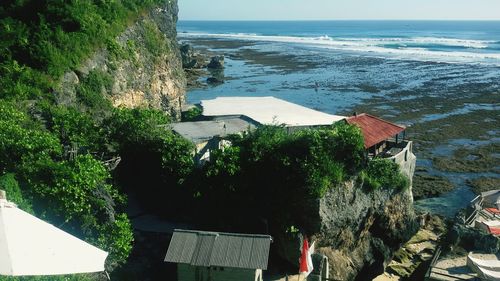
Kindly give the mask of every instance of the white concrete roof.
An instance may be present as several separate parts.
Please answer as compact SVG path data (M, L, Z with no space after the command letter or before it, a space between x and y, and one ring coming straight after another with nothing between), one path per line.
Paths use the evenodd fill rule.
M273 97L218 97L211 100L202 100L201 104L204 116L219 116L242 115L247 116L261 124L272 125L299 126L329 125L345 118L344 116L332 115L318 111L292 103Z

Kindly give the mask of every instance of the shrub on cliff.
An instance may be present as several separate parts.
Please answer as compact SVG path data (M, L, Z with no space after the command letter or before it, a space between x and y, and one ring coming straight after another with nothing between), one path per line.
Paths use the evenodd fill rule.
M67 146L77 145L80 151L85 151L99 154L105 151L106 140L105 139L105 131L91 116L73 107L53 106L46 104L43 107L43 114L46 121L46 126L52 134L58 137L62 145Z
M274 224L283 226L296 225L312 229L317 226L307 225L308 210L304 209L305 202L322 197L328 190L344 180L362 167L364 154L363 141L358 128L344 124L337 124L328 128L302 130L288 133L286 128L275 126L264 126L242 137L234 136L232 147L211 152L211 161L205 165L200 182L196 188L196 195L201 197L201 201L205 200L209 206L202 209L209 211L203 213L207 220L233 221L237 225L242 221L248 222L260 217L272 217Z
M407 177L401 173L399 165L388 159L372 159L368 164L367 168L361 173L361 177L366 187L372 190L383 188L393 188L399 190L406 189L409 185L409 181Z
M61 156L61 148L58 139L42 128L41 124L31 120L27 114L19 109L19 105L17 104L0 100L0 174L8 171L25 172L29 174L31 164L44 159L49 159Z

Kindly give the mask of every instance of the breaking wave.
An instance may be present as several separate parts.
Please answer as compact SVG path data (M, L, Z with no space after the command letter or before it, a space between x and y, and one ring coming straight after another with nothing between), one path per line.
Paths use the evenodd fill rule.
M484 63L500 65L500 49L492 47L498 43L494 41L431 37L367 38L333 38L327 35L317 37L273 36L240 33L236 34L184 33L179 37L202 37L209 38L232 39L265 42L286 43L296 44L310 47L323 48L335 50L379 56L386 56L396 58L418 60L441 62Z

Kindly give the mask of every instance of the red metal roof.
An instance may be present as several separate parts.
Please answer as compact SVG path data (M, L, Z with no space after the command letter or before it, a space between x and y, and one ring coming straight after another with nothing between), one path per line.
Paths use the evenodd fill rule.
M365 148L369 148L376 144L389 138L393 137L406 129L404 126L397 125L392 123L368 114L364 113L360 114L346 118L347 123L356 125L361 128L362 133L364 137L364 142Z

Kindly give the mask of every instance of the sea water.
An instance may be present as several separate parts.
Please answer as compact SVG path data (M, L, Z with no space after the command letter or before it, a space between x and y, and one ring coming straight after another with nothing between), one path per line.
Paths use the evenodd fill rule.
M500 21L256 21L252 22L244 21L211 21L207 22L193 21L180 21L178 27L179 32L187 33L191 36L226 38L266 42L285 43L375 56L443 62L454 62L487 63L500 66Z

